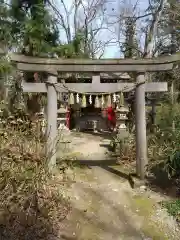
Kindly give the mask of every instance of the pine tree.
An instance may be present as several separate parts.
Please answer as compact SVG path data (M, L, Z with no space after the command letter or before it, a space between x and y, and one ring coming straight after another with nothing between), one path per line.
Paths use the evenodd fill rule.
M47 55L52 53L52 48L58 45L59 33L53 17L50 13L47 8L47 2L43 0L24 1L20 0L11 0L11 11L13 26L14 34L17 39L17 36L21 46L20 49L24 54L35 56L45 54Z

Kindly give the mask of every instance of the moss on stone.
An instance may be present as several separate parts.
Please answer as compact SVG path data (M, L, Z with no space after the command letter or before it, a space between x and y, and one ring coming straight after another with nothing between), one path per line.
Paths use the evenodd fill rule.
M156 215L156 205L152 199L150 199L143 195L144 196L139 196L135 195L132 199L132 203L131 204L133 209L131 210L136 210L136 213L141 216L144 217L144 222L142 226L142 231L144 235L149 237L153 239L154 240L168 240L168 239L163 230L156 222L152 220L152 217L155 213Z

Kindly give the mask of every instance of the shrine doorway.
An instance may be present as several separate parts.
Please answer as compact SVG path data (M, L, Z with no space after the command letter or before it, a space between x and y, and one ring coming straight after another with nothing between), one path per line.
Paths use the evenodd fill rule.
M100 107L96 107L95 104L95 100L96 96L95 95L91 95L92 99L92 102L90 103L87 95L86 100L87 106L85 107L80 107L79 111L76 112L76 126L75 128L79 131L91 131L89 132L94 131L92 132L96 131L100 132L100 130L107 130L106 115L105 117L104 110ZM96 124L96 127L93 125Z
M74 106L70 105L69 110L69 130L75 129L76 127L76 112L73 107Z

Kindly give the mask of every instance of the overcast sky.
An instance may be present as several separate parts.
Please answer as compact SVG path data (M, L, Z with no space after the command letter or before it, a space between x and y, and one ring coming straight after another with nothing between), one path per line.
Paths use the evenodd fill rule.
M111 12L113 8L113 12L114 12L119 9L118 6L123 2L127 3L126 4L130 3L129 4L133 5L138 1L136 0L109 0L112 2L108 4L107 5L106 7L108 12ZM108 58L119 57L119 51L117 47L115 46L108 46L106 49L104 56L104 57ZM138 3L138 7L137 7L139 14L143 13L146 8L147 8L149 0L139 0ZM109 39L111 37L110 33L107 32L107 30L101 31L99 38L105 40L105 39ZM61 13L65 16L62 10L61 0L54 0L54 2L59 10L61 9ZM64 0L65 3L68 10L70 10L71 7L74 0ZM61 36L61 40L62 40L66 41L65 35L63 31L60 32ZM73 13L70 19L70 22L73 23ZM73 24L71 24L72 30L73 33ZM87 2L88 0L82 0L83 2ZM92 0L89 0L90 1Z

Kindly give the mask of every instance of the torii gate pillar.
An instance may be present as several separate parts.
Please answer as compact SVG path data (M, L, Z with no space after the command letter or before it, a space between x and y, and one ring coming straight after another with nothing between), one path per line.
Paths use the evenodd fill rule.
M143 180L145 178L146 168L148 162L147 153L147 147L146 128L146 120L145 101L145 74L143 73L138 73L136 80L137 85L135 91L135 123L136 143L136 172L139 177Z
M46 148L48 161L48 165L50 170L56 165L56 151L57 133L57 93L55 88L56 87L52 85L57 83L57 77L52 75L50 75L48 76L47 87L47 143Z

